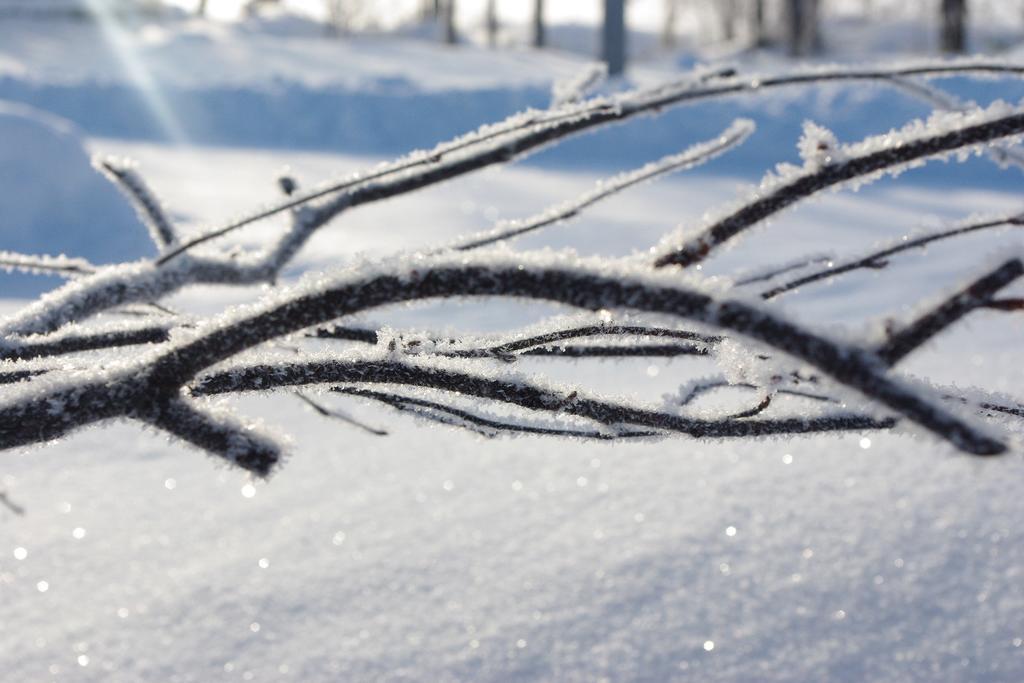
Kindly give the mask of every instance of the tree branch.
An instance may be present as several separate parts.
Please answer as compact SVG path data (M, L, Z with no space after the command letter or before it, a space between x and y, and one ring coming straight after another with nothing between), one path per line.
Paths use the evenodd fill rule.
M410 411L419 416L453 426L465 428L469 427L485 436L494 436L500 432L561 436L600 440L616 440L620 439L658 436L662 433L655 431L632 431L626 430L617 432L570 429L554 427L542 427L505 421L486 417L442 403L403 395L349 387L334 387L330 391L382 402L400 411ZM448 416L439 420L436 412Z
M524 235L578 215L582 211L605 199L636 185L659 176L697 166L707 162L743 143L755 130L754 122L744 119L738 119L715 139L691 147L683 152L666 156L637 169L599 182L596 188L575 200L547 209L525 220L501 222L493 229L451 247L458 251L467 251Z
M215 414L192 405L185 399L178 398L162 402L157 409L140 418L175 436L231 463L260 476L267 476L282 456L280 446L271 439L248 425L243 425L224 413Z
M997 104L985 111L977 111L971 114L949 113L934 117L924 129L918 121L901 131L868 138L856 145L828 151L822 164L811 163L782 177L768 177L750 200L700 230L697 235L683 239L679 244L664 251L654 262L655 267L694 265L706 259L716 248L765 219L821 191L854 180L867 182L884 174L897 172L918 161L937 157L997 140L1019 136L1024 132L1024 111L1018 108L1006 113L1005 105Z
M561 413L591 420L607 426L630 425L706 438L742 437L835 431L849 429L886 429L895 423L890 419L879 420L862 415L840 414L809 418L740 421L691 418L583 396L576 391L566 392L548 389L520 380L508 381L445 368L393 360L347 361L324 359L310 362L244 366L202 377L192 388L193 394L201 396L316 384L383 384L422 387L501 402L536 411Z
M953 324L972 311L985 305L993 295L1024 275L1024 262L1018 258L1013 258L963 288L897 331L891 334L888 340L878 348L877 355L889 365L893 365L943 330Z
M134 207L140 220L146 228L158 249L162 250L177 241L176 232L171 222L167 217L160 202L149 188L142 177L129 162L111 157L97 158L93 160L94 167L118 187Z
M34 274L55 275L69 278L92 274L98 269L84 259L70 258L62 256L56 257L44 255L28 255L12 252L2 251L0 255L0 268L10 271L18 271Z
M345 209L379 198L391 188L399 188L388 196L404 193L490 165L507 161L573 134L672 106L721 97L760 92L780 87L837 81L887 81L894 77L938 77L971 73L999 74L1017 76L1024 75L1024 67L1008 64L965 60L943 64L928 64L888 69L832 67L773 76L724 77L704 85L689 76L672 83L540 112L525 112L440 145L429 151L417 151L398 161L367 173L359 173L306 194L302 194L225 226L208 231L167 252L156 263L160 265L199 245L259 220L294 209L337 193L346 193L325 204L316 222L322 225ZM396 178L374 191L358 191L390 177L407 175L412 176L401 182ZM460 155L463 159L446 159ZM473 153L474 146L483 148Z
M161 343L170 340L169 329L165 326L150 326L133 329L103 330L96 332L74 333L32 338L11 339L0 346L0 360L26 360L63 355L84 351L145 344Z
M978 432L964 422L886 375L871 353L842 345L804 330L768 312L739 301L717 300L706 294L671 285L644 284L627 276L620 280L582 268L564 269L544 260L531 264L525 256L504 266L492 256L475 264L446 265L444 261L418 262L413 269L369 276L365 280L353 275L319 291L306 293L209 333L154 362L153 381L170 386L181 386L200 370L268 339L321 323L326 320L388 303L417 299L450 296L513 296L552 300L587 309L596 310L623 307L679 316L734 331L770 345L817 367L821 372L899 413L970 452L988 455L1005 451L1003 444Z

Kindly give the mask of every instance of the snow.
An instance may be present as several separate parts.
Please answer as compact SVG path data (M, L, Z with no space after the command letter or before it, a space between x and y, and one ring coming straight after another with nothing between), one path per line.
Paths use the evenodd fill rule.
M984 421L1017 439L1012 455L981 461L901 430L748 441L601 442L526 436L492 439L419 420L372 402L324 392L315 400L390 434L382 437L321 416L300 400L282 394L224 399L216 405L293 439L286 462L268 483L257 482L134 422L103 424L41 447L0 454L0 491L24 516L0 505L0 669L13 681L331 681L335 680L538 681L1018 681L1024 678L1024 544L1019 421L1004 417ZM559 160L494 168L421 192L353 210L313 236L283 277L381 259L397 250L429 250L503 221L512 224L590 191L603 179L714 135L738 115L755 117L759 129L744 145L696 170L641 184L589 207L581 219L517 239L516 250L573 248L583 256L647 258L662 235L731 203L777 161L803 162L795 151L806 118L811 164L821 141L863 139L929 113L891 91L830 88L827 95L785 93L646 119L571 142ZM1 248L118 261L156 253L128 202L90 166L87 151L132 158L183 234L191 235L279 199L276 179L286 171L303 189L384 162L395 150L383 144L315 152L284 149L276 137L266 147L169 145L159 136L94 137L116 104L91 113L80 102L63 111L86 130L20 104L0 108L0 156L17 149L19 170L40 163L31 183L0 185ZM309 92L336 87L372 91L395 72L423 95L501 93L461 132L520 107L525 86L544 106L553 80L579 75L583 60L521 53L452 53L420 43L331 43L259 34L237 41L234 27L195 27L132 39L163 82L185 90L238 77L236 100L279 85L259 70L271 63ZM1020 213L1019 177L982 159L921 169L850 192L829 193L778 216L679 284L707 278L719 294L741 275L782 268L809 254L845 258L975 216ZM772 304L774 310L836 339L871 338L883 319L902 320L1022 246L1015 226L937 243L901 254L885 271L867 269L804 287ZM1020 324L1005 314L980 311L899 365L900 377L928 379L967 399L1021 399ZM669 406L698 381L743 368L759 377L771 366L750 361L750 347L726 347L724 361L699 357L580 362L524 356L503 373ZM382 308L353 323L494 342L593 321L636 322L611 312L551 320L561 307L490 300ZM95 95L106 64L81 34L59 25L30 35L0 25L0 92L13 93L30 80L42 90ZM211 315L269 293L258 287L187 287L165 303L188 314ZM17 243L12 229L55 210L73 205L95 238L55 248L51 231ZM755 391L716 390L678 410L704 417L754 407L762 398ZM235 231L214 246L263 247L289 224L288 214ZM984 86L958 79L949 85L955 96L989 107L995 96L1018 99L1012 80ZM74 358L85 373L139 360L139 348L114 356L92 353ZM780 394L769 410L784 414L815 408L809 400ZM322 354L360 353L348 342L304 341ZM212 66L203 72L173 62L190 46ZM50 195L78 178L89 190L59 203ZM140 251L105 256L86 247L133 244ZM506 417L508 409L462 400L481 414ZM293 359L291 338L276 346L275 357ZM25 302L6 298L0 311L14 315ZM405 149L421 145L411 132L396 143ZM351 60L344 71L323 64L340 56Z

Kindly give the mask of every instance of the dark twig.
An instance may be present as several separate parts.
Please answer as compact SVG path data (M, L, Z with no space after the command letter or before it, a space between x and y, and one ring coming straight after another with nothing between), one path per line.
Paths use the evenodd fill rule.
M452 248L457 251L467 251L524 235L573 217L597 203L638 184L666 174L690 168L708 161L740 144L752 134L754 127L752 122L740 119L735 122L715 139L708 142L696 145L683 152L667 156L638 169L601 181L595 189L576 200L543 211L525 220L499 223L493 230L458 244Z
M307 334L307 338L332 339L354 341L374 345L378 344L378 334L375 330L363 328L356 328L337 325L332 325L325 327L319 328Z
M778 266L735 280L735 286L740 287L772 280L782 275L818 264L831 262L833 257L821 255L823 256L812 256L803 258L794 263L782 266Z
M940 110L953 111L968 111L976 105L963 102L950 93L937 87L930 83L924 83L914 80L898 77L893 77L888 80L898 88L930 104ZM1019 150L1011 148L992 148L986 151L989 157L1000 167L1005 167L1012 164L1024 170L1024 157Z
M15 514L22 517L25 513L25 509L21 506L13 502L5 491L0 491L0 504L1 504Z
M992 271L974 281L916 319L890 335L889 339L877 349L877 355L888 365L893 365L936 335L972 311L987 304L993 295L1013 282L1024 274L1024 263L1018 257L1007 261Z
M726 419L743 419L756 416L760 414L770 407L772 400L772 394L768 392L757 405L750 409L746 410L727 416Z
M562 355L580 357L587 355L623 355L614 350L621 347L599 347L591 346L569 347L564 346L552 347L545 351L529 352L529 349L567 340L599 336L629 336L641 338L668 338L700 342L711 346L721 341L721 336L704 334L683 330L656 327L604 324L573 327L518 339L484 348L444 350L437 353L441 356L467 358L499 358L505 360L514 360L515 355ZM637 355L706 355L706 349L690 345L651 347L651 354ZM655 353L659 347L663 350L663 354Z
M582 345L548 346L533 348L519 353L518 356L533 356L575 358L586 358L590 357L601 358L669 358L685 356L711 356L711 350L707 347L688 344L637 344L635 345ZM497 356L503 360L515 360L517 355Z
M835 277L842 274L860 269L879 269L887 267L889 258L905 251L922 248L932 243L951 238L994 228L1010 225L1019 226L1024 225L1024 214L1016 214L1009 216L1001 217L978 222L973 222L950 229L925 234L913 239L906 238L865 256L842 263L829 262L829 267L764 291L761 295L762 299L769 300L807 284Z
M578 266L565 267L545 256L535 260L525 253L507 261L492 253L477 256L459 256L455 261L424 259L393 266L376 265L296 293L223 323L213 325L190 340L162 348L127 364L99 370L71 385L58 382L37 391L14 395L0 407L0 447L8 448L56 438L82 426L123 416L148 422L181 436L259 474L266 475L277 460L276 445L241 425L221 421L181 399L181 388L206 368L272 339L385 304L450 296L511 296L554 301L589 310L630 309L677 316L736 332L781 349L965 450L979 455L1004 452L1005 446L886 374L872 354L817 335L743 301L721 300L676 284L672 278L652 281L646 271L638 271L639 279ZM540 410L553 408L611 424L632 423L642 427L680 431L697 436L741 436L890 426L894 421L846 415L813 419L712 421L675 417L665 426L659 413L627 406L609 409L604 403L554 395L512 383L527 395L508 397L509 402L539 401ZM367 381L341 371L352 367L327 361L250 366L217 374L222 391L285 385L331 384ZM496 401L505 395L485 379L476 385L494 388ZM415 384L415 373L406 381L391 378L391 382Z
M48 337L9 340L5 348L0 347L0 360L25 360L62 355L84 351L145 344L163 343L169 339L169 329L165 326L151 326L134 329L56 335L52 338Z
M13 384L44 374L50 371L43 369L35 369L33 370L26 370L4 371L0 372L0 385Z
M507 432L543 435L568 436L572 437L601 440L615 440L620 439L659 436L657 431L636 431L624 430L616 433L605 431L570 429L554 427L542 427L492 419L464 410L437 402L403 395L349 387L334 387L330 391L379 401L401 411L405 411L414 408L440 412L450 417L456 418L459 422L444 421L445 424L463 427L471 425L477 433L487 436L493 436L499 432ZM436 419L436 415L415 409L416 414L429 419Z
M994 299L981 304L981 307L1006 312L1013 312L1024 311L1024 298L1004 298L1000 299Z
M338 420L347 423L375 436L387 436L389 431L374 428L349 416L342 412L329 409L320 404L301 392L295 391L294 395L322 416Z

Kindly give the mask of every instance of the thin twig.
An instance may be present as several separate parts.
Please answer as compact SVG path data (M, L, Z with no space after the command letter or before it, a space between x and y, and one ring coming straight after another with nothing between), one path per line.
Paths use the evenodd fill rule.
M12 271L19 271L34 274L54 275L65 277L74 277L96 273L97 267L83 259L42 255L28 255L5 251L0 253L0 268Z
M1024 311L1024 298L1003 298L990 300L982 304L981 307L1006 312L1015 312Z
M386 436L390 433L385 430L377 429L355 419L339 411L328 409L301 392L297 391L293 394L322 416L332 418L347 423L375 436Z
M577 199L545 210L525 220L500 223L492 230L451 247L457 251L467 251L524 235L573 217L599 202L638 184L666 174L675 172L702 164L722 154L745 141L754 132L754 123L740 118L713 140L696 145L680 153L669 155L635 170L599 182L596 188Z
M659 436L660 432L654 431L633 431L627 430L617 433L611 433L604 431L571 429L554 427L541 427L492 419L464 410L437 402L409 396L350 387L334 387L330 391L374 400L387 404L398 410L408 410L410 406L441 412L459 420L461 424L446 421L445 424L464 427L468 424L478 428L483 427L491 432L477 432L487 436L492 436L497 432L508 432L541 435L550 435L602 440ZM435 415L416 411L419 416L437 420Z
M804 257L791 264L771 267L767 270L758 272L754 274L737 279L734 284L738 287L769 281L796 270L800 270L821 263L828 263L834 259L830 256L819 255L815 256Z
M534 355L619 355L610 347L583 346L579 347L551 347L552 350L530 353L528 349L568 340L599 336L630 336L640 338L669 338L699 342L710 345L720 342L722 337L718 335L709 335L688 331L657 327L604 324L573 327L521 338L483 348L447 350L437 351L437 355L461 358L498 358L512 361L517 354ZM706 355L706 349L689 345L684 347L676 346L671 347L681 355ZM601 353L601 348L610 350L606 353ZM667 352L669 347L663 347Z
M0 491L0 504L1 504L15 514L22 517L25 513L25 508L13 502L5 491Z
M828 267L767 290L760 294L763 299L768 300L808 284L860 269L881 269L888 266L888 259L892 256L910 250L923 248L929 244L951 238L1008 225L1017 226L1024 225L1024 214L1017 214L968 223L949 229L922 235L913 239L904 238L872 253L843 263L829 262Z
M891 333L889 339L877 349L877 355L889 365L893 365L936 335L972 311L985 305L996 293L1024 275L1024 263L1018 257L1007 261L995 269L972 282L897 331Z

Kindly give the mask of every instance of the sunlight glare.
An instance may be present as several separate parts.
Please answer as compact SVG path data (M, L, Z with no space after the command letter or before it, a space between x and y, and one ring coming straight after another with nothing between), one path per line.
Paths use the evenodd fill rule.
M186 135L162 91L135 48L129 35L118 19L112 12L108 4L102 0L85 0L109 48L118 59L127 77L143 96L147 107L155 117L162 130L169 140L176 144L186 143Z

